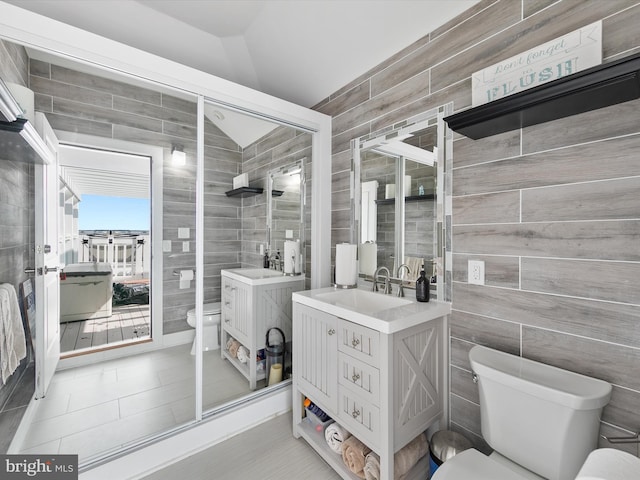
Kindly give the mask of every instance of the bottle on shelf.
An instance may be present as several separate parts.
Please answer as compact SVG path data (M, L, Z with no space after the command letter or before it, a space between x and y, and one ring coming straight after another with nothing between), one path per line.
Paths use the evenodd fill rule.
M305 398L303 403L304 407L308 409L312 413L322 422L325 422L331 418L319 407L312 402L309 398Z

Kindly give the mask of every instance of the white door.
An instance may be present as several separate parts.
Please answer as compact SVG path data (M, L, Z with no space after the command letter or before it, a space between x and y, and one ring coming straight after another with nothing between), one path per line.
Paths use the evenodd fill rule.
M35 127L53 153L53 160L50 165L35 165L35 271L36 317L36 393L36 398L44 398L60 357L59 286L59 278L58 227L58 200L59 182L57 149L58 141L44 114L36 113Z

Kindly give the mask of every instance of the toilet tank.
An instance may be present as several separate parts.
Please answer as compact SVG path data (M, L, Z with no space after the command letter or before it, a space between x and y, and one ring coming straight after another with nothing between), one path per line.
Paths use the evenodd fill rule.
M477 377L480 397L482 436L493 449L510 460L549 480L573 480L590 452L597 447L601 411L610 399L611 385L606 382L526 359L480 346L475 346L470 350L469 357L473 371Z

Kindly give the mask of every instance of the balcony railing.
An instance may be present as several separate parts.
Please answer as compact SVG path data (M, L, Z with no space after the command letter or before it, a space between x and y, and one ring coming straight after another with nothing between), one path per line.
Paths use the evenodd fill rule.
M116 234L105 236L82 235L78 252L78 262L92 262L109 263L112 268L114 280L128 278L134 279L149 278L151 259L150 235L138 235L134 236L128 235L120 236Z

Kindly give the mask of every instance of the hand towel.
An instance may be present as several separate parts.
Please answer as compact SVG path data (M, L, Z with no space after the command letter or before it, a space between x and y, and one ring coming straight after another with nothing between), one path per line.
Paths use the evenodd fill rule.
M337 423L333 423L328 426L325 430L325 439L327 443L331 450L338 454L342 454L342 445L345 440L351 436L349 432Z
M366 480L379 480L380 476L380 466L379 459L378 455L371 451L365 458L364 474Z
M235 340L234 339L228 349L229 353L232 357L237 358L237 352L241 345L239 341Z
M244 364L246 364L248 360L249 356L249 350L245 347L241 345L237 350L237 357L240 362Z
M403 480L409 472L428 451L428 443L424 434L421 434L413 440L394 455L394 480ZM380 480L380 463L379 456L371 451L365 458L365 464L363 469L366 480Z
M404 477L429 450L427 440L425 434L423 433L416 437L408 444L397 452L394 454L394 475L396 479Z
M352 436L342 443L342 457L345 464L349 469L353 473L359 477L364 479L365 477L364 473L365 459L366 455L372 451L354 436Z
M2 384L6 383L7 378L15 371L21 361L26 355L26 344L23 324L19 306L15 289L12 284L0 284L0 361Z

